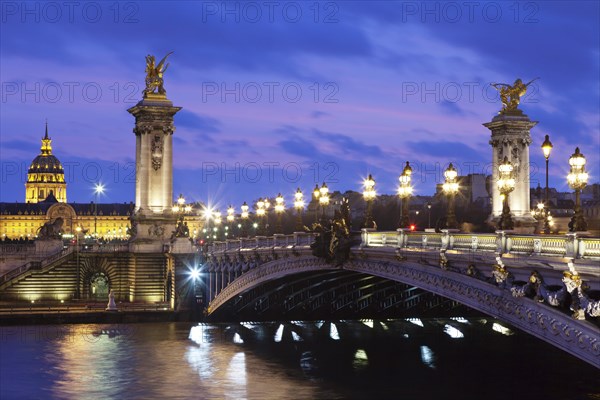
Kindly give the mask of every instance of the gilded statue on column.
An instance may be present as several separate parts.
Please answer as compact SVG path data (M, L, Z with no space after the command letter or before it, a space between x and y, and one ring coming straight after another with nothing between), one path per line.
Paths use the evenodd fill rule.
M503 107L500 112L500 114L522 114L518 107L521 98L526 94L527 88L530 84L540 78L536 78L527 83L523 83L518 77L512 85L504 83L493 83L490 85L499 91L500 97Z
M166 97L166 91L164 88L164 83L163 76L169 65L168 62L165 66L166 59L174 52L169 52L156 66L155 55L147 55L146 58L146 80L145 78L146 87L143 93L144 98L152 97L152 95L162 97Z

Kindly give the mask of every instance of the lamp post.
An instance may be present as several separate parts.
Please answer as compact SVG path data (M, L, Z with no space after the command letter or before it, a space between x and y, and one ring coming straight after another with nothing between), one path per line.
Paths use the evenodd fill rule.
M213 228L213 239L218 239L219 233L219 228L222 222L221 211L217 210L213 212L213 217L215 225Z
M294 196L295 200L294 203L294 208L295 206L297 212L296 229L297 232L301 232L303 230L302 215L302 211L304 207L303 193L302 192L298 187L296 192Z
M374 228L375 226L372 214L372 206L373 202L376 197L375 182L371 174L369 174L367 178L363 183L364 190L363 191L363 197L367 205L365 212L365 217L364 228Z
M324 220L326 211L325 213L326 208L329 204L330 200L329 193L329 189L326 184L324 181L319 191L320 193L319 199L319 203L321 207L322 211L322 217Z
M249 207L245 200L241 207L241 211L242 227L241 235L242 237L246 237L248 236L247 229L247 222L249 215L248 211Z
M509 206L509 193L513 191L515 187L515 180L513 176L513 167L506 155L503 161L499 166L499 178L497 184L502 197L503 205L501 217L498 226L500 230L512 230L514 226Z
M409 226L409 214L408 207L409 199L412 193L411 179L412 169L408 161L407 161L402 173L399 178L400 184L398 190L398 194L401 200L401 215L399 225L400 228L405 228Z
M257 201L256 206L256 214L260 221L260 223L258 231L260 235L264 235L266 230L266 228L264 223L264 219L266 212L265 207L265 203L262 199L262 198Z
M315 223L319 222L318 221L318 213L320 206L319 198L320 196L320 190L318 184L316 184L314 189L313 190L313 197L315 201Z
M569 160L570 167L570 171L567 177L568 183L571 188L575 190L575 201L574 214L569 224L569 230L572 232L583 231L587 231L587 224L583 216L583 211L582 213L580 195L581 191L587 184L588 174L585 170L586 159L582 153L581 155L579 148L577 147Z
M276 204L275 205L275 211L277 215L277 221L275 231L275 233L283 233L282 220L282 215L285 210L285 205L283 196L279 193L275 200Z
M181 193L176 202L172 207L172 213L179 217L177 219L176 232L176 236L181 237L189 237L189 231L186 224L184 222L184 218L185 214L189 214L192 210L191 205L185 203L185 199Z
M539 202L536 207L536 208L531 210L531 214L534 219L539 222L543 220L545 220L544 226L541 231L545 231L546 224L548 224L548 230L549 228L549 222L547 217L547 213L544 204L545 203ZM538 230L536 226L536 231L533 233L538 233Z
M94 236L97 237L97 202L98 194L103 194L104 190L104 186L100 183L95 184L94 195Z
M444 172L445 182L442 187L448 198L448 204L446 224L446 228L450 229L454 229L457 227L457 223L455 213L455 196L459 189L459 185L456 180L457 176L457 172L452 163L450 163L448 167Z
M550 233L550 213L549 190L549 159L551 151L553 146L549 139L549 135L545 135L545 139L541 146L544 154L546 167L545 174L545 204L544 227L544 233L546 234Z
M81 298L80 285L81 287L80 278L80 270L79 249L79 236L82 229L81 226L77 226L76 229L76 298L79 299Z
M235 208L231 205L230 205L227 210L227 215L226 217L228 225L228 229L232 231L232 235L233 233L233 229L232 229L235 218Z
M428 229L431 228L431 209L432 205L429 201L427 204L428 214Z
M264 227L264 235L269 235L270 231L269 216L269 209L271 205L270 201L269 201L268 197L265 197L264 202L264 208L265 212L264 216L266 221Z

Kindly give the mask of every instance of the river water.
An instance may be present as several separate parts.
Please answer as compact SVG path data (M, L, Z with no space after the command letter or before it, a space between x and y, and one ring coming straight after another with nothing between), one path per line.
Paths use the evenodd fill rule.
M90 325L18 326L0 328L0 399L250 399L334 399L338 398L441 399L600 399L600 371L528 335L492 319L456 319L434 319L292 322L282 323L203 324L177 323Z

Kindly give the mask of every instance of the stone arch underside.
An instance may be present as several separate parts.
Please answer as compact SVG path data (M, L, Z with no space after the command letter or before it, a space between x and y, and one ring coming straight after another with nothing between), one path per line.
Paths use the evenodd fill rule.
M471 277L439 268L407 261L366 259L362 260L355 259L344 264L342 269L369 274L415 286L455 301L508 323L561 349L595 366L600 367L600 339L597 327L589 322L576 320L559 310L525 297L514 298L510 291ZM303 272L340 269L328 264L324 260L310 257L292 259L274 260L255 267L234 280L217 295L209 305L209 315L232 298L246 291L270 281Z

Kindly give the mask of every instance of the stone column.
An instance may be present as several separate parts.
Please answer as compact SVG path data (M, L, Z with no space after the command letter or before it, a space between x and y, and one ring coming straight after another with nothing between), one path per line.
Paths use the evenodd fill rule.
M171 101L163 97L152 97L148 96L127 111L136 118L135 127L133 131L136 136L136 210L142 209L142 213L163 213L171 208L173 199L172 190L172 135L175 130L172 117L182 108L173 106Z
M133 131L136 136L136 210L132 220L136 227L136 233L131 242L133 252L163 252L163 244L167 244L176 225L176 217L171 212L173 199L172 178L172 135L175 130L173 117L182 107L174 107L171 101L167 99L165 95L149 93L136 105L128 110L136 119Z
M491 222L496 223L499 219L502 212L502 203L497 185L498 177L498 164L507 156L514 168L515 188L509 195L509 205L515 224L515 230L526 232L534 228L536 221L531 215L530 204L530 180L529 147L531 143L530 129L536 125L538 121L531 121L527 115L523 114L519 109L515 112L500 114L494 117L492 121L484 124L491 132L491 138L489 142L492 147L492 213L489 218Z

